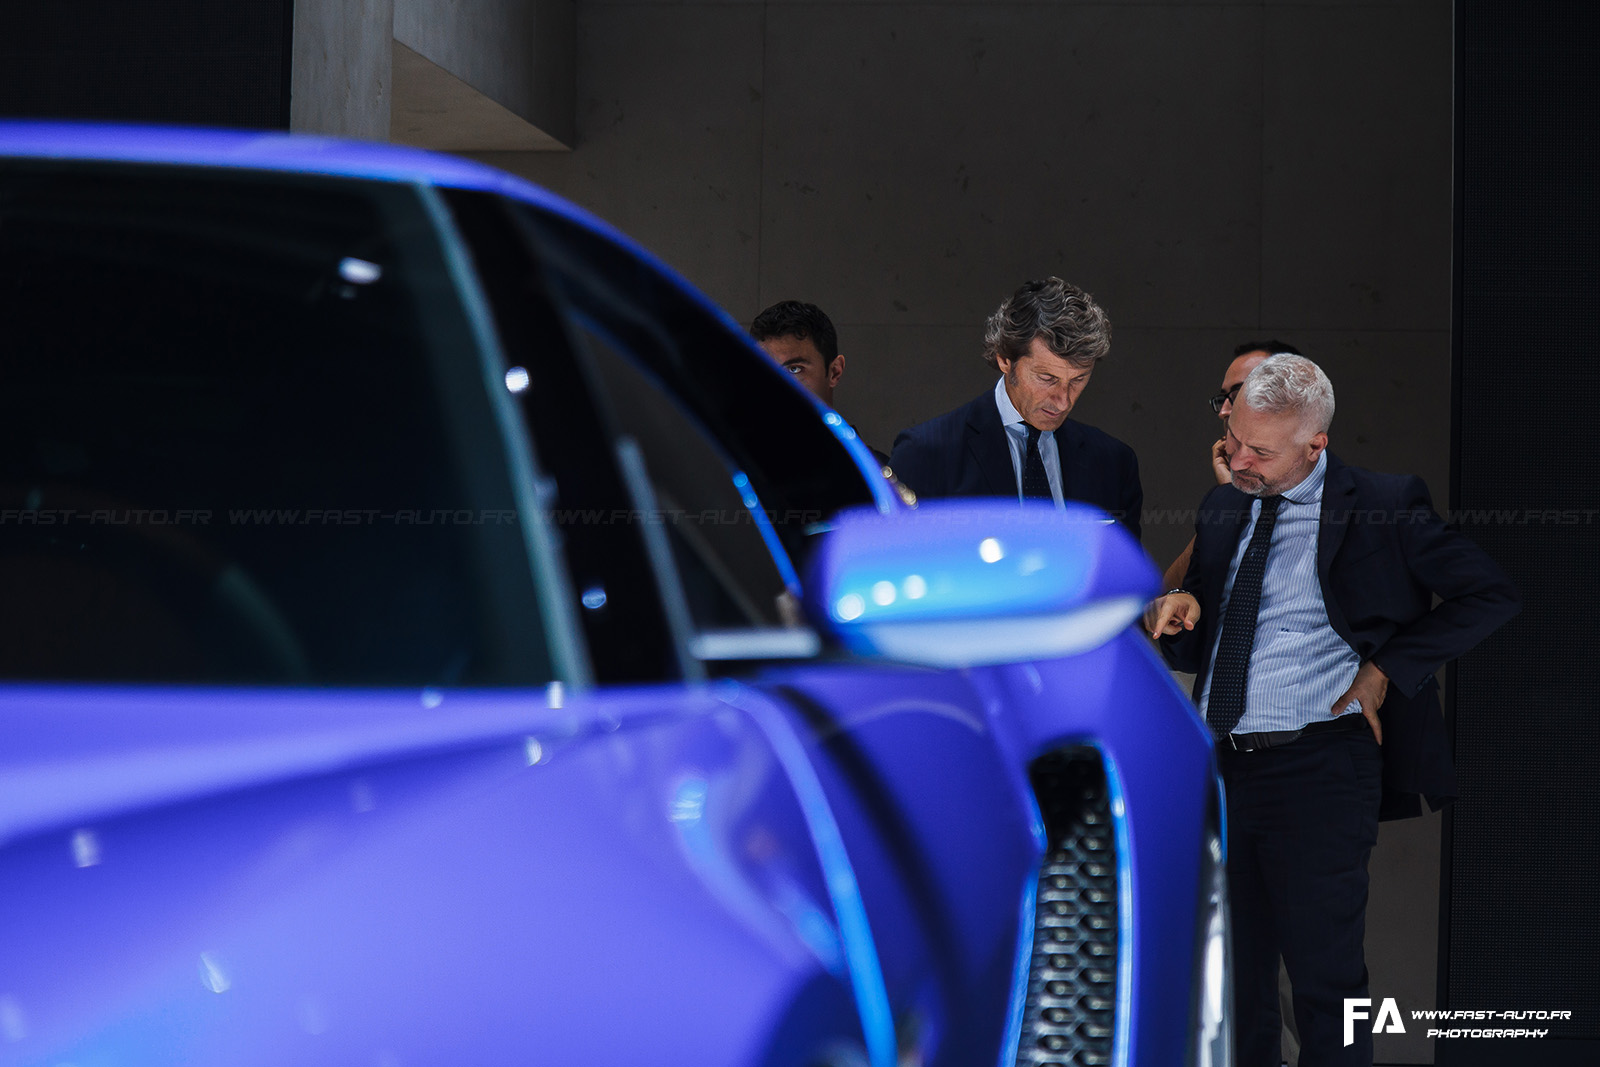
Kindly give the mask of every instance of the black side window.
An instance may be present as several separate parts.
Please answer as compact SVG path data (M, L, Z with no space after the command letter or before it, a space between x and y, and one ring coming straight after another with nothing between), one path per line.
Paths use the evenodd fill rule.
M0 675L7 678L411 685L526 684L551 676L528 556L476 346L428 220L411 188L377 183L159 167L11 164L0 170L0 303L7 309L0 386Z
M620 350L594 323L579 315L579 332L600 374L620 431L638 443L658 511L634 520L658 523L665 531L686 596L691 619L698 630L780 626L795 617L786 608L792 577L783 573L781 548L762 535L761 517L750 509L739 484L742 473L734 469L716 442L678 405L656 380Z
M518 399L527 432L556 491L546 521L566 567L572 611L579 620L595 680L616 683L645 682L680 677L685 664L650 556L645 529L633 519L632 495L619 465L611 427L596 400L598 383L591 367L576 355L572 324L551 289L525 225L504 200L486 193L447 189L444 194L457 227L474 260L506 360L527 377Z
M484 283L507 359L527 375L519 401L542 464L556 483L549 519L565 559L596 678L603 681L651 680L697 670L688 659L739 659L756 644L720 644L685 632L784 628L799 624L797 569L816 531L838 508L873 502L873 490L812 405L754 352L732 324L684 294L663 272L576 221L489 194L451 189L444 193ZM803 647L792 632L759 648ZM679 587L666 573L680 578L688 617L677 626Z
M730 467L746 476L785 554L799 565L818 526L843 507L873 504L873 492L851 456L822 421L813 405L756 354L735 324L685 295L655 270L564 217L523 207L521 212L537 238L555 289L622 351L712 439Z

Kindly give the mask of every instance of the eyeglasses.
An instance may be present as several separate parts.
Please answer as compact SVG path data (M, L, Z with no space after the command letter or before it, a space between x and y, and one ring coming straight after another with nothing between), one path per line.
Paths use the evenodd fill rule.
M1220 414L1224 404L1234 402L1244 382L1240 382L1230 389L1218 393L1210 398L1210 406L1214 413Z

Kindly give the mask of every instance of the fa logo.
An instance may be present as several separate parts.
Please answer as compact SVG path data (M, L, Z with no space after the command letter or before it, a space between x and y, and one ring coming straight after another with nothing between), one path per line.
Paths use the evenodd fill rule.
M1402 1018L1394 998L1384 998L1377 1016L1373 1023L1371 1033L1405 1033ZM1369 1008L1372 1002L1369 998L1345 998L1344 1003L1344 1045L1348 1047L1354 1043L1354 1023L1356 1019L1366 1020L1370 1015L1363 1009Z

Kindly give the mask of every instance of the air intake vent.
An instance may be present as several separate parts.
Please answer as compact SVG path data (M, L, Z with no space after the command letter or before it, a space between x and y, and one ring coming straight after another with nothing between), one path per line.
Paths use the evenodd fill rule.
M1044 819L1049 845L1039 877L1034 943L1025 1012L1018 1049L1017 1067L1100 1067L1111 1063L1115 1028L1118 937L1117 865L1115 838L1105 773L1099 753L1090 748L1070 748L1044 756L1034 763L1030 776Z

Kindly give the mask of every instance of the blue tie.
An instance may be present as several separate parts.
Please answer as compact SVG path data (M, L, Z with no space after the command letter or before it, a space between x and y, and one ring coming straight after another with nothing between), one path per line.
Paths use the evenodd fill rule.
M1205 720L1218 740L1230 733L1244 715L1249 663L1255 638L1264 572L1281 495L1261 498L1261 510L1250 541L1237 571L1222 626L1221 637L1213 668Z

